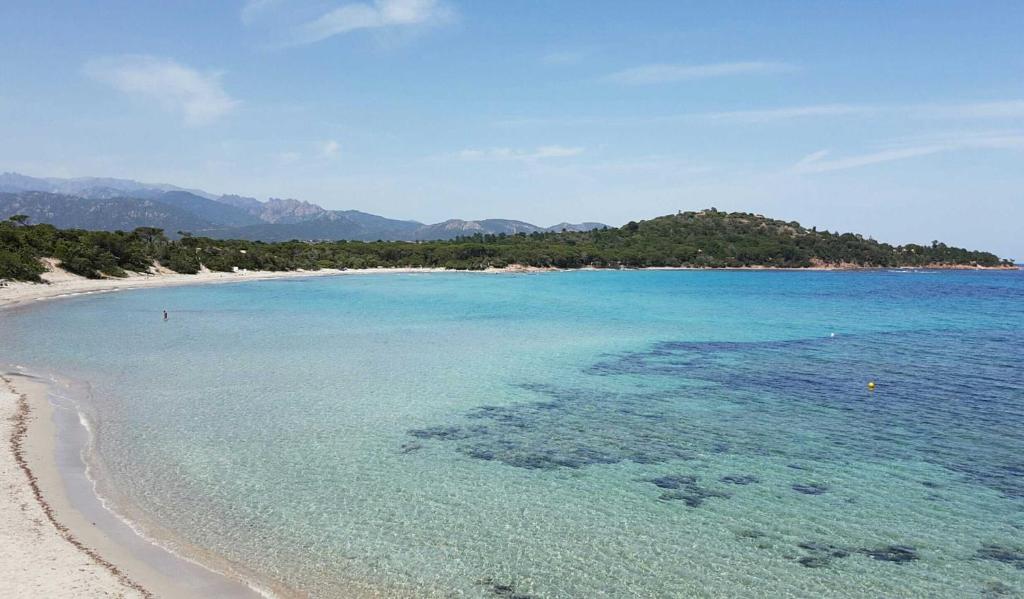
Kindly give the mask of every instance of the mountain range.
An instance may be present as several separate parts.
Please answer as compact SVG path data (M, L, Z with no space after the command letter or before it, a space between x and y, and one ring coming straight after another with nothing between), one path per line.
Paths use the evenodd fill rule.
M52 224L58 227L100 230L128 230L144 226L162 228L172 237L181 232L216 238L260 241L315 240L392 240L415 241L448 239L477 234L509 234L554 231L585 231L607 227L597 222L563 223L546 228L521 221L502 219L467 220L453 219L433 224L393 219L354 210L330 210L306 201L272 198L265 201L238 195L221 195L165 184L150 184L122 179L88 177L78 178L37 178L14 173L2 173L0 177L0 220L16 214L28 215L31 222Z

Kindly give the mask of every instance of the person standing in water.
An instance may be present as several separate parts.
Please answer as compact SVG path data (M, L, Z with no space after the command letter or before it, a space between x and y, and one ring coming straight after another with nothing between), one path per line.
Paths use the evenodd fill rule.
M163 320L166 321L168 320L169 316L167 310L163 310Z

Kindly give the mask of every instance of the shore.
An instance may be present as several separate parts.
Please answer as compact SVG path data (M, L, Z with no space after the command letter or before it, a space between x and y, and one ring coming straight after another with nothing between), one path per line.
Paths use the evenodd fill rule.
M46 283L10 282L0 288L0 309L41 300L142 288L252 281L271 279L378 274L409 274L443 272L515 273L551 272L565 269L511 265L503 268L490 268L480 271L458 271L440 268L401 267L348 270L326 269L321 270L212 272L206 271L191 275L178 274L169 271L150 274L130 273L124 278L89 279L68 273L56 267L41 276ZM920 267L884 268L870 268L853 265L829 265L803 268L785 268L760 266L711 268L679 267L648 267L641 269L628 268L624 270L681 271L715 270L728 271L784 271L791 272L824 271L895 270L1018 270L1018 266L983 267L954 265L932 265ZM614 270L583 267L578 271Z
M326 269L314 271L256 271L218 272L206 271L191 275L163 272L152 274L131 273L123 278L90 279L71 274L53 267L49 272L43 274L44 284L24 282L12 282L0 288L0 309L36 301L81 295L144 288L251 281L273 279L392 273L444 272L444 269L421 268L388 268L349 270Z
M7 596L46 597L103 597L144 598L154 596L94 550L84 545L67 526L44 495L44 479L52 479L56 465L42 456L52 453L53 435L33 434L29 444L29 429L38 424L46 425L50 415L45 407L14 387L14 376L6 375L0 381L0 426L5 446L0 462L0 516L0 594ZM19 380L20 387L33 387L29 379Z

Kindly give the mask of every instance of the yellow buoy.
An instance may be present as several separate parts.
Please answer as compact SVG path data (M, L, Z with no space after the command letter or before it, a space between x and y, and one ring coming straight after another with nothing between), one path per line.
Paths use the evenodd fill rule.
M875 388L875 382L873 381L869 381L867 385L869 390L873 391Z

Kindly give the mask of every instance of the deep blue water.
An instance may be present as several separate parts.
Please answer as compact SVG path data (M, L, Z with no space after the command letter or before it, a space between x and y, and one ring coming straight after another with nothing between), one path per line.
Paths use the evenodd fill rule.
M180 537L316 597L364 592L426 596L644 596L949 597L1024 594L1024 281L1023 272L670 272L575 272L534 275L449 274L357 276L140 291L50 303L0 315L0 356L6 361L64 374L91 386L82 408L95 427L107 488L140 519L176 530Z

